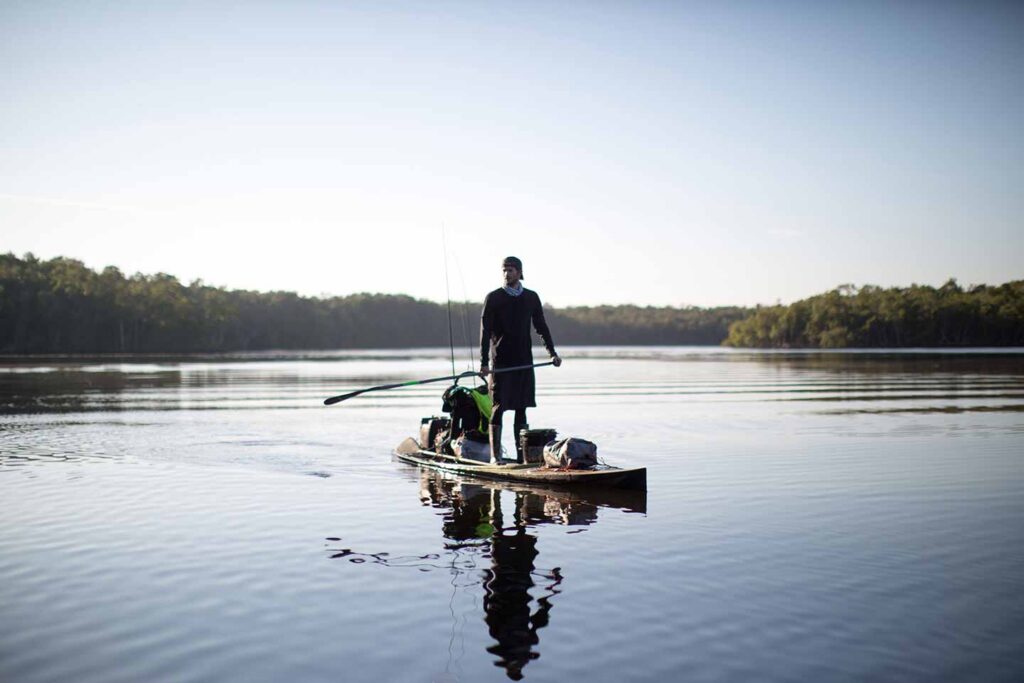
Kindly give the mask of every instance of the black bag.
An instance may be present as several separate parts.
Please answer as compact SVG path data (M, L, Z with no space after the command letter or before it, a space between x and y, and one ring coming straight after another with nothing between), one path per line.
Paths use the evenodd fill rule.
M582 439L571 437L547 443L542 450L545 463L549 467L564 469L593 469L597 464L597 446L592 442Z
M458 385L453 385L446 390L443 395L442 411L451 414L451 430L453 439L470 430L480 430L482 416L471 394L469 388ZM486 386L478 388L486 393Z
M478 443L489 444L489 435L476 429L469 429L464 434L465 438L468 440L474 441Z

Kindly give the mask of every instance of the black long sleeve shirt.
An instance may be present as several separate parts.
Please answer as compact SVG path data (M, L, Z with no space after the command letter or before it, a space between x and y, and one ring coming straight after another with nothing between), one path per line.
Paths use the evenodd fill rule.
M489 361L493 356L493 367L498 368L529 364L533 363L531 325L541 337L550 356L556 355L553 341L545 319L541 301L536 292L524 288L522 294L514 297L508 294L502 287L489 293L485 299L481 320L481 365L490 365Z

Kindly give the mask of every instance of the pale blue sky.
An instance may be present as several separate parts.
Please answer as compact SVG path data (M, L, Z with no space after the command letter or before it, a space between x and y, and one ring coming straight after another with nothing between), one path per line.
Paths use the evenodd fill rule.
M1024 2L268 2L2 2L0 9L0 251L73 256L96 268L113 263L128 272L166 272L229 287L331 294L378 290L444 300L442 225L446 226L452 297L477 299L500 282L500 258L511 253L523 258L527 283L554 305L613 303L718 305L789 302L847 282L886 285L1001 282L1024 275Z

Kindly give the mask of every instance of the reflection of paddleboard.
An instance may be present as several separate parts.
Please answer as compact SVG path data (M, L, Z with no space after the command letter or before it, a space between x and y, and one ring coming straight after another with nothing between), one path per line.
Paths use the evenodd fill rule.
M481 479L469 475L440 471L433 468L422 467L418 469L422 496L436 504L451 505L450 500L467 500L479 495L493 495L504 491L516 496L517 505L521 505L525 520L532 525L550 522L571 526L588 525L596 522L598 508L609 508L631 513L645 514L647 510L647 491L594 487L577 488L538 484Z
M508 462L500 464L490 464L422 450L414 439L406 438L394 451L396 456L403 461L439 470L489 479L571 487L598 487L637 490L646 490L646 468L623 469L604 465L591 470L565 470L549 468L540 463L526 463Z

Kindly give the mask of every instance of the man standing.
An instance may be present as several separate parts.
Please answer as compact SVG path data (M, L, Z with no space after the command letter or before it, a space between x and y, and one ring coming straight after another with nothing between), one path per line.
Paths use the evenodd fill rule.
M489 363L493 358L493 370L533 364L531 323L541 337L554 365L558 366L562 363L555 350L549 329L546 323L541 302L537 293L522 286L522 262L513 255L504 259L502 268L505 285L489 293L485 299L481 325L481 375L490 375L490 394L493 405L490 421L491 462L499 462L501 450L502 417L505 410L515 410L514 425L518 462L524 462L518 438L519 430L527 427L526 408L536 406L534 369L493 374Z

